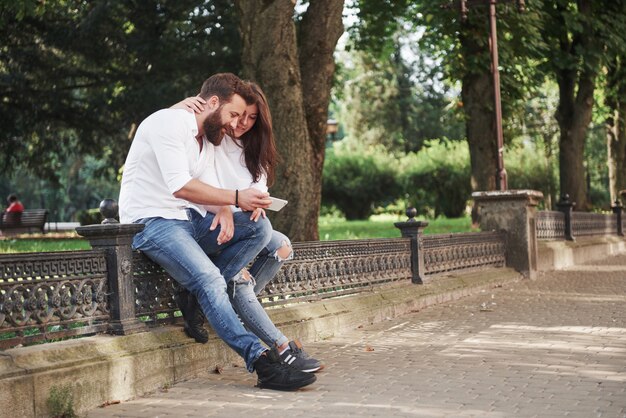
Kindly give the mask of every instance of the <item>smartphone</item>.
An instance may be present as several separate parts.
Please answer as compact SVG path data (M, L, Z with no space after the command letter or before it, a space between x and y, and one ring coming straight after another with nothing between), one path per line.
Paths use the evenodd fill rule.
M288 202L289 201L273 197L270 196L269 199L273 201L272 202L270 206L267 209L274 211L280 211Z

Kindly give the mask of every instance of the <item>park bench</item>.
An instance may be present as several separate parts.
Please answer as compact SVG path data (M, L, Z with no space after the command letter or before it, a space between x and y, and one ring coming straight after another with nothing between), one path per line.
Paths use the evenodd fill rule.
M44 209L28 209L20 213L15 212L3 213L0 219L0 230L2 234L15 233L20 233L25 232L30 233L34 231L37 232L45 233L45 225L47 220L48 210Z

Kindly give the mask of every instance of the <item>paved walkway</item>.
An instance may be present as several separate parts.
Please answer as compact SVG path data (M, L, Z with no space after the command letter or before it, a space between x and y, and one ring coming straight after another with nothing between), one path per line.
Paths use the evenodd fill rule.
M617 256L594 264L540 275L537 280L514 283L479 295L354 330L341 336L307 346L308 351L326 362L326 369L318 374L318 382L294 394L254 388L256 378L240 367L226 365L220 373L180 383L146 397L90 411L88 417L289 417L483 417L626 417L626 256Z

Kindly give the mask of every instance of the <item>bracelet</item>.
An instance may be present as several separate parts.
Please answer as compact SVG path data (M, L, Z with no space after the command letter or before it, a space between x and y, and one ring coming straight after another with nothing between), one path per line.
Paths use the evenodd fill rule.
M236 189L235 192L235 207L238 208L239 208L238 203L238 189Z

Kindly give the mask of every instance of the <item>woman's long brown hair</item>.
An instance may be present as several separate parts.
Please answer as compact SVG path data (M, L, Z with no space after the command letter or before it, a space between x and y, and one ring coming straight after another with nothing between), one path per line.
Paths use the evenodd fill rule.
M274 183L275 177L275 167L279 159L278 153L276 147L273 132L272 121L266 97L261 89L257 84L250 82L250 85L255 95L258 109L258 115L253 127L240 138L243 150L246 166L255 182L259 180L262 174L265 173L267 177L267 185L270 186Z

